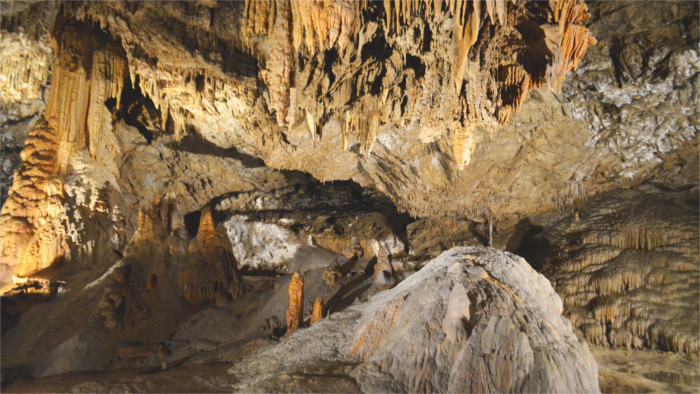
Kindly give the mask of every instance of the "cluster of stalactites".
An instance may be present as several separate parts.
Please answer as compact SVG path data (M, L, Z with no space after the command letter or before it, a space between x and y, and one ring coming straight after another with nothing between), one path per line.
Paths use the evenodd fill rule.
M246 0L245 9L245 32L255 34L270 34L276 23L280 23L275 19L287 17L290 24L291 41L295 51L299 51L303 44L310 53L314 53L318 50L324 50L337 45L342 48L354 37L360 27L360 9L362 2L347 0L334 1L330 0L314 0L302 1L294 0L289 3L291 10L290 14L279 13L278 9L287 5L274 0Z
M510 117L519 107L530 90L534 88L543 89L553 89L556 93L560 91L566 73L575 69L589 46L596 43L589 30L580 23L589 17L586 4L579 0L551 0L549 4L553 12L554 21L558 23L559 29L558 33L561 56L560 64L550 64L544 59L528 59L533 64L514 64L498 66L497 73L501 95L506 97L508 101L498 108L497 117L499 123L505 125L509 123ZM524 66L529 70L537 70L534 74L527 72Z
M48 44L42 40L35 40L22 32L12 33L1 31L0 36L0 77L0 104L12 103L24 100L41 99L41 88L47 83L51 66L52 52Z
M271 1L246 1L246 24L248 31L257 34L267 34L272 42L267 80L279 124L291 126L294 122L296 113L296 90L293 85L294 55L303 46L309 54L336 46L343 49L357 32L362 21L362 16L371 3L367 1L348 2L306 1L293 1L282 3ZM495 75L502 101L494 115L499 124L508 124L511 117L532 88L550 88L560 90L565 73L575 68L589 45L595 42L588 29L578 24L588 16L585 4L579 0L551 0L550 5L554 21L559 24L561 64L553 64L553 59L527 59L534 64L523 65L518 63L497 65ZM422 18L428 22L453 18L453 56L451 70L455 89L459 92L467 71L469 51L479 39L479 31L484 23L506 26L508 22L508 0L470 1L446 0L415 0L395 1L387 0L382 3L385 16L385 30L397 32L413 23L415 18ZM361 111L347 110L341 121L344 151L348 149L348 135L356 135L362 142L362 154L370 154L381 123L380 109L387 99L385 90L381 98L372 96L374 100L360 98L359 104ZM454 154L458 168L462 169L469 164L475 145L474 131L476 127L490 124L477 109L479 97L469 97L466 124L454 131ZM316 134L315 115L307 110L306 118L312 142ZM364 115L355 116L358 111Z
M561 65L557 73L556 78L552 83L555 91L560 91L563 80L566 73L575 69L585 53L588 46L596 43L595 39L587 28L579 24L589 17L587 5L579 0L575 1L569 0L550 0L550 6L554 12L555 21L559 23L559 28L561 36L560 48L562 57Z
M386 18L386 26L388 31L392 29L397 31L403 26L410 25L415 17L420 17L428 20L443 19L448 16L454 18L453 44L454 45L453 76L455 85L458 89L463 80L469 51L478 39L480 26L487 14L492 24L507 25L507 0L468 1L462 0L417 0L391 1L387 0L383 2ZM485 16L482 11L486 12Z

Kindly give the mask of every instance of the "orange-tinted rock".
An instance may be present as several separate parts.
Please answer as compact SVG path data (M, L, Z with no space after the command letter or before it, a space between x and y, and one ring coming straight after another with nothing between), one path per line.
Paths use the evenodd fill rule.
M68 252L67 218L64 206L64 184L75 153L87 147L95 157L100 156L100 161L112 165L112 173L118 173L110 152L114 151L115 141L111 128L111 117L105 105L106 100L120 98L126 70L125 58L118 45L98 45L98 39L91 34L92 30L88 25L58 20L56 33L57 53L53 72L50 95L43 120L37 123L29 136L26 147L21 155L23 162L18 171L0 217L0 259L14 274L27 275L63 261ZM0 282L7 282L7 278L0 278Z
M323 299L322 297L317 297L314 304L310 324L313 324L319 321L323 318L323 310L324 306Z
M295 272L292 276L292 279L289 285L288 291L289 297L289 307L286 315L287 331L285 337L290 335L299 328L303 320L303 289L304 283L303 279L299 273Z

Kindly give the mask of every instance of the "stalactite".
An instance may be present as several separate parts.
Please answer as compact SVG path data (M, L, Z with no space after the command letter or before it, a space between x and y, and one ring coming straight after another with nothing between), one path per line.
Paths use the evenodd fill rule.
M575 70L579 62L585 53L588 46L596 43L595 39L587 28L578 24L589 17L585 3L580 0L550 0L550 6L554 12L554 20L559 23L559 28L561 36L560 49L562 58L561 63L557 69L555 78L552 82L553 89L558 92L561 88L565 74L571 70Z
M456 163L459 170L463 170L471 161L471 154L473 153L475 146L475 139L473 131L473 126L468 126L454 131L453 146L453 150Z
M111 110L104 105L109 99L114 100L116 109L120 108L121 93L124 87L127 66L125 57L120 46L110 41L106 46L96 49L93 55L91 76L89 104L86 121L88 138L87 144L92 158L108 166L115 177L120 176L114 158L119 150L117 141L111 126Z
M481 1L475 1L471 2L473 8L472 12L468 12L468 2L460 2L458 15L462 15L461 19L456 15L454 16L458 18L458 23L455 24L455 30L453 34L455 46L455 53L453 69L453 78L458 90L463 81L469 50L477 40L481 18Z
M334 1L326 0L301 1L295 0L291 2L293 11L294 35L293 39L295 51L299 50L303 41L307 49L312 55L317 49L324 50L336 45L341 48L345 47L356 34L360 24L359 16L355 9L354 2L349 0Z
M688 307L697 297L700 274L697 263L698 240L696 236L697 216L689 215L678 206L643 193L630 194L605 200L601 198L585 209L583 214L576 213L562 223L559 236L551 241L556 248L554 261L560 262L546 268L560 295L569 309L569 317L582 331L586 338L597 344L633 348L639 347L658 348L682 352L697 352L699 339L688 333L697 332L698 312ZM685 245L679 249L669 250L668 245Z

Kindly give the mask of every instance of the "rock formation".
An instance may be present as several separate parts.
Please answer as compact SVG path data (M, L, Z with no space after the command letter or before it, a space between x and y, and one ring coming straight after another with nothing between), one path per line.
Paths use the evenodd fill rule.
M599 345L632 348L653 348L698 355L700 342L697 303L700 292L700 271L698 235L698 208L697 189L665 195L653 187L638 191L622 191L595 198L545 231L540 240L552 246L551 256L542 261L543 271L564 301L567 316L591 343Z
M3 379L19 374L42 376L81 371L183 365L224 361L235 363L237 389L245 391L596 391L595 364L560 314L560 303L547 282L510 254L452 247L481 244L521 253L553 282L578 337L588 340L601 363L611 363L624 347L693 365L698 356L698 244L697 240L698 130L698 6L691 2L622 2L471 0L270 0L226 2L203 0L161 3L150 1L2 2L0 18L0 287L9 288L13 280L66 284L60 292L50 286L43 303L12 291L3 298ZM687 385L628 385L610 374L618 389L683 391ZM135 386L112 386L110 391L137 391L175 370L138 378ZM301 331L305 315L318 322L324 307L335 314ZM173 352L164 358L151 351L159 344Z
M238 297L243 291L241 279L236 266L236 262L231 252L227 242L220 239L216 231L210 207L206 206L202 211L196 238L190 243L187 259L180 271L178 279L183 295L189 302L195 305L202 305L221 297Z
M368 301L332 315L321 324L316 324L273 346L261 349L237 363L230 371L239 380L234 389L245 391L257 390L278 391L294 381L295 386L314 391L342 384L364 391L448 391L463 392L524 391L598 392L598 381L596 364L585 343L576 338L568 321L561 316L563 304L546 279L532 270L523 259L507 253L478 248L457 248L443 254L394 288L376 295ZM315 371L336 370L333 378L318 379Z
M372 240L372 249L375 260L376 259L373 276L376 283L382 285L386 285L390 284L394 271L388 254L385 248L379 244L376 240Z
M557 90L565 73L576 66L592 38L581 22L587 15L585 5L579 1L553 1L549 3L477 2L461 1L401 2L339 2L254 1L243 3L178 3L162 9L149 2L138 3L133 10L118 2L64 4L60 16L96 24L120 41L127 58L129 80L153 105L154 125L181 142L192 136L192 130L212 144L261 157L272 167L305 170L322 180L350 179L385 192L414 214L429 212L435 197L466 189L477 189L455 178L472 176L454 171L473 161L478 145L491 138L489 131L506 122L531 88L549 86ZM506 212L523 211L481 196L471 196L473 204L462 200L448 211L458 211L467 206L475 213L502 206ZM435 172L434 180L410 185L410 179L424 171ZM175 27L184 36L166 41L161 32ZM390 140L413 148L394 152L396 159L386 155L392 151ZM402 163L416 162L398 172L390 170L396 160ZM257 77L262 83L260 90L252 80Z
M303 289L304 283L303 279L297 271L292 275L292 279L288 287L289 301L289 306L286 315L287 330L285 336L289 336L298 329L299 329L303 321Z
M311 317L310 323L311 325L319 321L323 318L323 310L324 306L322 297L317 297L314 303L313 310Z
M394 209L384 196L367 193L358 199L358 186L351 183L343 182L320 186L317 182L274 190L269 193L247 192L232 195L217 204L217 210L232 215L225 223L230 243L241 268L254 269L272 269L282 273L289 272L289 263L302 252L304 246L320 247L344 255L350 259L356 254L362 255L364 249L370 250L372 240L376 239L393 253L404 253L405 242L395 229L407 219L407 215L393 214ZM309 236L313 238L314 246L308 243Z
M90 155L116 172L110 151L114 149L114 138L111 132L111 116L104 103L109 99L119 99L123 85L126 69L125 59L119 47L99 36L90 34L91 30L83 24L59 20L56 38L58 49L53 71L51 92L42 121L35 125L28 142L22 153L23 160L0 216L0 231L2 238L0 245L0 259L15 274L26 275L66 260L69 254L68 242L69 220L64 206L64 186L70 167L84 148Z

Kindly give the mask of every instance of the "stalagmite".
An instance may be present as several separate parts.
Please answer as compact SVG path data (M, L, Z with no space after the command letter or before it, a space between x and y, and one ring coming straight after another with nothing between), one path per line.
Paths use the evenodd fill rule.
M288 337L295 331L300 328L301 323L303 320L303 289L304 283L303 279L299 273L295 272L292 276L288 289L289 299L289 306L286 315L287 330L285 336Z
M206 206L202 211L197 235L190 246L187 260L180 272L178 279L184 298L194 305L202 305L221 297L237 297L242 294L243 289L240 274L237 269L235 259L225 242L221 240L216 232L210 206Z
M324 306L323 299L322 297L317 297L314 303L313 310L310 322L311 325L319 321L323 318L323 310Z

